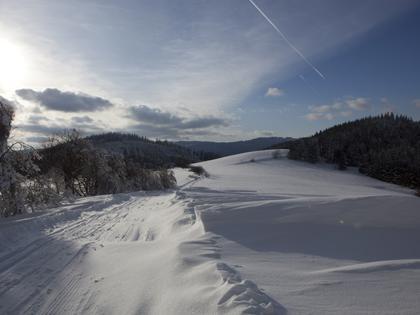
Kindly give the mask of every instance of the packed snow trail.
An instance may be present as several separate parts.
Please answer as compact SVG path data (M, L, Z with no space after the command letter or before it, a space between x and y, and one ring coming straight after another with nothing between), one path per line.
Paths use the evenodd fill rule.
M237 314L244 312L259 314L277 314L281 308L250 281L243 281L235 271L218 259L220 255L215 235L206 235L191 203L181 191L164 193L140 193L84 198L72 204L38 216L2 220L0 224L0 239L2 245L0 255L0 314L216 314L220 313Z

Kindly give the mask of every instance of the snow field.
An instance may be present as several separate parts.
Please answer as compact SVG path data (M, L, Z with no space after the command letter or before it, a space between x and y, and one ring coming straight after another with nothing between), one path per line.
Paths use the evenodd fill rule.
M205 234L200 220L197 220L191 201L180 191L164 193L140 193L86 198L42 215L1 221L0 242L11 246L2 247L0 265L0 313L6 314L217 314L222 309L224 313L239 314L247 309L255 312L266 309L270 314L275 309L268 298L258 290L254 284L243 281L228 266L215 261L220 255L215 236Z
M196 182L184 191L193 200L207 233L213 233L219 236L218 243L221 248L221 259L258 285L259 289L277 302L289 314L417 314L420 307L420 250L418 243L420 236L420 198L414 196L413 191L366 177L352 170L341 172L330 165L312 164L288 160L283 151L281 159L273 159L273 150L246 153L217 160L200 163L210 174L210 178Z
M315 165L287 160L284 150L279 158L273 160L273 151L252 152L201 163L211 177L200 178L183 170L176 170L179 188L173 191L108 195L80 199L61 207L31 215L0 220L0 314L379 314L417 314L420 307L420 246L420 198L414 197L412 191L363 176L352 170L341 172L328 165Z

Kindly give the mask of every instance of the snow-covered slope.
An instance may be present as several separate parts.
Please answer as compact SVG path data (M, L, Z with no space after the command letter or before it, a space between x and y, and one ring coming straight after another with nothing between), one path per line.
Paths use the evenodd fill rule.
M414 197L411 191L368 178L351 171L341 172L329 167L290 161L285 158L272 159L272 150L242 154L202 163L211 177L203 178L192 177L183 170L176 170L180 189L158 193L135 193L86 198L40 214L0 220L0 314L290 314L416 314L420 308L420 246L420 198Z
M218 243L221 248L221 259L241 273L242 277L251 279L265 292L285 308L289 314L418 314L420 307L420 210L420 198L414 196L412 191L363 176L354 171L338 171L328 165L321 166L289 160L285 158L272 159L272 151L260 151L233 156L200 164L211 174L210 178L197 182L189 188L188 192L200 214L206 231L221 236Z

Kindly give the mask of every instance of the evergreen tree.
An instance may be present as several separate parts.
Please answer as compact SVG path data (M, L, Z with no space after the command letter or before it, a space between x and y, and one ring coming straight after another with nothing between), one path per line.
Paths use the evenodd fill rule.
M358 167L360 172L385 181L412 187L420 187L420 123L405 116L388 113L373 117L368 117L351 122L346 122L316 133L312 137L299 139L277 145L272 148L284 148L289 149L288 158L293 159L314 162L320 160L337 165L339 169L344 169L349 166Z

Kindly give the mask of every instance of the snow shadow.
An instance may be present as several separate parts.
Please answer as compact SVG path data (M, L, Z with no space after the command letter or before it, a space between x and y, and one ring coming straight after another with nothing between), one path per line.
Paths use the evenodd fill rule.
M243 192L230 192L207 191L201 199L197 193L197 204L206 231L215 233L256 251L269 251L289 253L300 253L338 259L355 260L365 262L383 260L410 259L420 258L420 248L417 243L420 238L420 200L409 196L380 196L338 200L294 199L289 198L274 200L272 196L265 196L266 200L256 193L253 200L248 191L243 199L238 198ZM211 199L216 199L218 204L206 206L206 202ZM231 202L236 199L236 203Z
M69 286L64 279L76 278L80 275L71 274L71 270L84 263L83 261L90 249L90 244L82 245L72 241L68 241L47 236L38 238L20 249L9 253L6 257L2 256L0 264L0 314L28 314L47 313L56 314L52 309L47 311L43 310L44 306L56 300L59 301L62 297L62 290Z
M83 228L84 221L79 219L89 211L110 211L129 200L131 196L127 194L121 194L100 197L85 198L55 209L29 215L17 216L0 221L0 314L29 314L44 313L59 314L60 304L65 297L70 285L77 288L77 283L83 281L83 276L80 272L87 256L91 252L96 251L96 245L87 239L79 241L74 233L79 229ZM73 271L78 269L78 273Z

